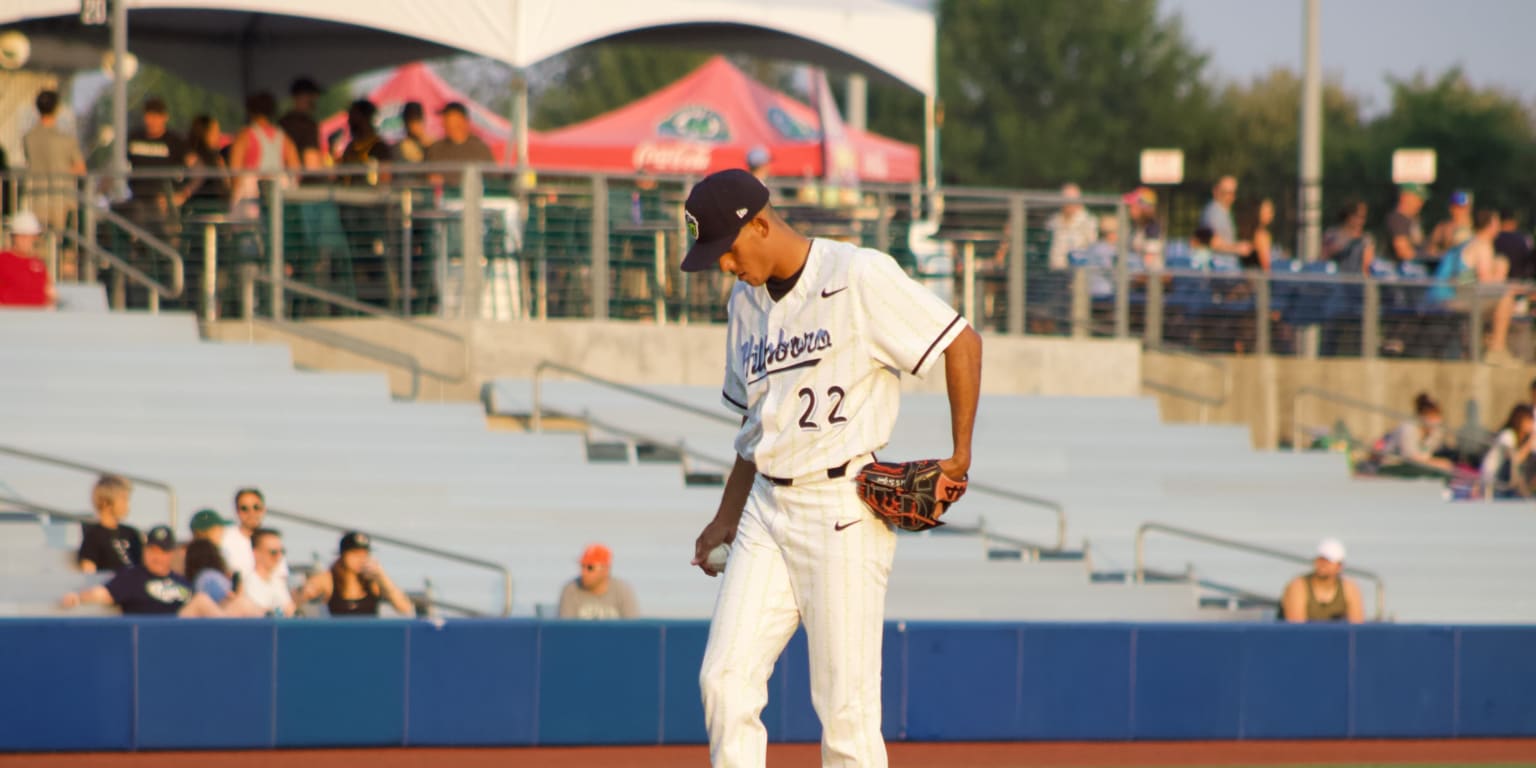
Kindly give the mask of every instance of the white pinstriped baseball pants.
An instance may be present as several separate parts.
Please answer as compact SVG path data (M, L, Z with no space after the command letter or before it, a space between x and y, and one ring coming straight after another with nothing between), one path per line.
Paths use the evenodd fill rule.
M767 733L759 715L768 701L767 686L775 661L801 621L807 632L813 706L822 725L822 762L825 767L885 768L887 759L881 732L881 667L885 596L896 544L895 531L873 515L856 496L853 475L869 458L860 457L850 464L848 477L794 486L777 486L758 476L747 501L716 602L700 677L712 765L716 768L760 768L766 764Z

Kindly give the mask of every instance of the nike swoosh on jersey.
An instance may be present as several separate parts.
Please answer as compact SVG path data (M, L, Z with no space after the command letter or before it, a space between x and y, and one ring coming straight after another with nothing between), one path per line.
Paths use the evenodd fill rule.
M828 298L846 290L848 286L844 286L838 289L830 291L823 289L820 294L822 298Z
M857 524L863 520L856 520L848 523L836 523L834 526L834 530L838 532Z

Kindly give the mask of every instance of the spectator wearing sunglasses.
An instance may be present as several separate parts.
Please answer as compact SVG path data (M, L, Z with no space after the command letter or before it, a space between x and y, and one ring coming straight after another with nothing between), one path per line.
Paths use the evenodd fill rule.
M219 542L221 553L231 573L247 573L255 568L251 540L255 532L263 526L266 512L264 494L258 489L249 487L240 489L235 493L235 504L238 527L236 531L227 532ZM280 566L281 576L285 579L289 576L288 566L285 560Z
M241 589L247 600L269 614L279 616L292 616L294 612L293 596L287 582L288 571L286 566L283 540L277 531L267 528L258 528L251 538L254 566L250 571L241 572Z
M578 578L568 583L563 590L559 602L559 618L586 619L631 619L639 616L634 592L628 584L611 576L612 553L605 545L593 544L586 549L580 560L581 569Z

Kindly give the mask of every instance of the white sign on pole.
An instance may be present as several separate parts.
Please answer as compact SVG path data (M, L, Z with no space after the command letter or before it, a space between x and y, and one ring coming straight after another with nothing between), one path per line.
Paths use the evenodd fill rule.
M80 19L82 25L91 26L107 25L109 18L108 0L80 0Z
M1184 174L1184 152L1180 149L1144 149L1140 156L1140 171L1141 183L1149 185L1176 185L1182 183Z
M1437 166L1437 156L1435 149L1406 148L1395 150L1392 160L1392 178L1394 184L1433 184L1436 178Z

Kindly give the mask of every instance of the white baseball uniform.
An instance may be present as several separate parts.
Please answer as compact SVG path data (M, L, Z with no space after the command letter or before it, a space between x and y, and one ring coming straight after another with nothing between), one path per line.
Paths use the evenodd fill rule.
M723 403L746 419L734 443L739 456L756 463L759 473L749 493L717 600L700 677L713 766L764 766L767 735L760 719L773 664L801 621L808 634L812 700L823 728L822 753L824 766L886 766L881 728L881 651L886 587L896 545L894 530L867 510L855 493L854 475L889 438L899 409L899 378L903 373L924 376L968 324L954 309L908 277L889 255L856 246L815 239L800 277L787 294L774 302L766 288L737 283L730 298Z

